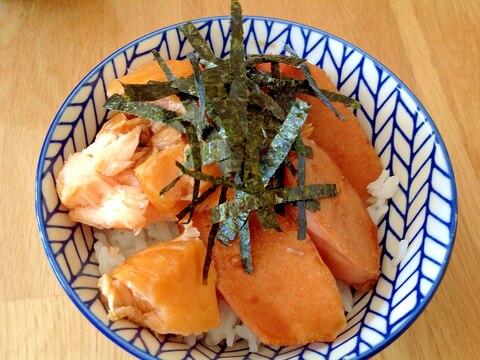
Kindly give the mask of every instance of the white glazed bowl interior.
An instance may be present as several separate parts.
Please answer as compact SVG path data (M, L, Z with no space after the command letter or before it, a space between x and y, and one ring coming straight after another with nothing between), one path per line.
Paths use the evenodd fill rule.
M142 64L152 60L151 49L157 49L164 58L183 59L191 49L175 26L158 30L127 45L104 60L87 75L72 92L57 114L47 134L38 163L36 183L36 211L41 236L46 253L58 279L76 306L96 327L117 344L140 358L178 359L183 358L213 359L219 357L252 358L307 358L314 359L354 357L367 358L381 350L401 334L423 310L437 289L447 265L453 244L456 229L457 203L454 176L448 155L438 131L424 108L400 80L372 57L343 40L311 27L276 19L253 17L244 17L245 44L247 53L281 53L285 44L289 45L301 56L324 69L343 94L356 98L363 104L357 115L386 168L400 178L400 189L392 200L388 214L379 227L379 237L382 250L382 275L372 292L355 295L353 311L347 316L348 326L335 342L276 348L263 345L258 355L249 353L246 343L239 343L231 349L217 346L206 346L199 343L194 347L172 341L170 337L158 338L126 320L110 322L97 292L98 264L93 253L92 228L69 221L66 209L60 205L55 189L55 176L68 156L91 143L105 118L106 84ZM218 56L225 57L229 52L229 17L198 19L196 25ZM399 266L393 266L392 261L401 238L409 241L407 254Z

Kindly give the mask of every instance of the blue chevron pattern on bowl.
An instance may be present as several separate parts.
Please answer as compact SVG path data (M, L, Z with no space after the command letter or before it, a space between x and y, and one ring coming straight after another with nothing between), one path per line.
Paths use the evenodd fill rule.
M391 201L389 212L379 227L379 239L382 250L382 272L376 287L369 293L355 296L354 310L349 313L347 327L334 343L312 343L306 346L274 347L262 346L257 354L250 354L245 343L239 342L232 348L199 344L192 347L176 342L170 337L155 338L150 332L124 320L112 323L108 320L97 290L98 265L94 255L92 228L69 221L66 209L60 204L55 189L55 177L68 155L85 147L92 142L106 116L103 104L106 99L106 84L142 64L152 60L151 49L157 49L164 58L183 59L192 49L174 25L154 32L127 45L104 60L84 78L65 101L55 118L45 139L38 164L36 182L36 212L41 237L46 253L55 273L68 295L84 315L104 334L123 348L140 358L187 359L216 359L220 358L251 359L279 358L286 359L302 358L317 359L366 358L381 350L401 334L424 309L438 287L448 263L455 235L457 215L457 202L454 176L448 155L438 131L424 108L400 80L376 60L350 44L325 32L303 25L270 18L244 17L245 45L247 53L281 53L285 45L289 45L301 56L324 69L343 94L356 98L362 103L362 109L357 111L357 116L380 156L385 167L400 178L400 190ZM223 57L229 54L229 17L198 19L196 24L217 55ZM398 267L392 263L400 239L408 239L408 253Z

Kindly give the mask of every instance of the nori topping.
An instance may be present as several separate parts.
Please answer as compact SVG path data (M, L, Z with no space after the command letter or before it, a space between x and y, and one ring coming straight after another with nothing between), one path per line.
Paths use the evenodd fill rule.
M210 63L217 64L222 60L217 58L213 53L209 46L204 39L200 34L194 24L190 20L184 24L178 26L178 28L187 38L189 42L197 53L198 53L200 57Z
M252 259L251 254L250 237L249 224L247 219L244 224L240 230L238 234L240 253L243 270L248 274L252 273L253 269Z
M262 207L271 206L278 204L296 202L302 200L308 200L312 199L333 197L337 195L336 184L313 184L267 190L258 194L245 194L245 196L233 200L226 203L210 209L212 223L220 222L229 219L237 217L241 213L247 212L258 209Z
M298 166L297 185L301 186L305 184L306 172L306 153L305 146L302 141L301 136L298 136L295 142L295 148L298 154ZM298 225L297 240L303 240L306 238L307 228L307 224L305 204L304 200L298 200L297 203L297 221Z
M178 182L184 175L181 171L180 174L176 176L173 180L160 191L159 195L160 197L162 196L175 186Z
M176 77L168 66L164 60L160 55L157 50L152 50L152 53L154 57L164 73L168 81L173 81L177 78Z
M345 120L345 117L337 110L320 90L318 86L315 81L311 75L310 71L306 63L302 63L298 65L298 66L307 80L309 82L310 86L317 96L324 104L330 110L335 113L337 117L341 120ZM288 52L294 57L298 57L294 50L288 46L286 46L285 49Z
M219 228L219 224L217 223L212 225L209 234L207 244L206 254L204 262L202 274L203 274L203 281L205 285L207 282L210 265L211 264L213 248L215 243L215 238L217 237L217 233ZM220 205L226 201L226 196L228 188L222 186L221 190L218 204Z
M267 154L262 161L261 167L262 173L262 179L265 185L269 180L276 170L283 162L307 117L310 106L309 104L301 100L297 99L294 102L288 114L279 131L273 140Z
M248 55L246 60L249 65L254 65L264 63L282 63L296 67L307 61L301 58L285 55L260 54L254 54L252 55Z
M186 215L190 213L200 204L204 201L211 195L215 192L218 187L218 185L212 185L199 196L183 209L176 215L178 221L181 221Z
M125 92L125 96L126 100L130 102L137 101L154 101L171 95L178 94L178 90L172 87L172 82L157 82L152 81L146 84L123 84Z
M168 125L178 130L183 132L185 131L178 113L166 109L158 105L144 102L127 102L123 96L114 93L106 102L104 106L105 107L110 110L120 111L153 121Z
M189 144L186 150L184 164L174 162L180 170L178 176L160 192L159 197L174 187L182 176L193 177L192 201L176 215L180 221L188 214L190 220L196 207L221 187L220 203L210 211L213 224L209 235L202 279L207 280L215 238L228 246L238 234L242 265L247 274L253 271L250 245L249 216L254 211L263 229L281 230L275 213L284 213L285 204L295 205L298 210L298 239L306 237L306 210L315 211L320 209L318 198L336 196L335 184L319 184L305 185L306 157L313 157L312 149L301 142L300 131L308 115L310 105L294 96L299 93L319 97L329 109L342 118L330 102L338 102L354 108L360 107L358 102L343 95L323 89L319 89L311 75L305 60L297 57L291 48L285 49L293 55L246 55L244 50L242 10L238 0L231 0L231 42L229 59L218 59L192 23L188 22L178 27L196 51L198 58L192 53L186 54L193 67L193 74L186 78L177 78L156 50L151 51L168 79L164 82L150 81L146 84L124 84L125 96L114 95L107 100L105 107L110 110L120 111L171 126L183 133ZM151 102L171 95L177 95L185 108L185 113L176 113ZM281 77L281 64L299 67L305 76L304 80ZM213 176L202 172L202 166L216 162L223 176ZM285 187L283 180L285 171L290 171L297 179L297 186ZM298 170L289 161L288 154L292 149L298 152ZM257 69L256 64L271 63L271 73ZM207 190L200 194L200 180L212 184ZM229 188L234 188L234 200L227 202L226 193ZM204 65L202 71L198 62Z

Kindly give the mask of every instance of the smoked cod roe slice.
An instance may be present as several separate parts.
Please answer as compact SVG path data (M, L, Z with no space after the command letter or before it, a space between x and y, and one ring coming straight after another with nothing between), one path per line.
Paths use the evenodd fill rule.
M332 104L347 120L341 121L334 113L325 106L321 100L315 97L303 94L297 94L297 97L312 105L304 126L314 125L310 138L332 157L364 203L371 197L367 190L367 186L379 177L383 169L380 159L360 123L351 110L344 104L332 102ZM308 63L311 74L320 89L324 89L334 92L339 92L326 74L321 68ZM281 64L281 71L283 76L299 79L305 79L299 68ZM270 71L270 64L261 64L260 69Z
M306 184L323 183L336 184L338 196L320 200L321 209L315 212L306 211L307 221L307 231L321 256L335 277L361 291L370 291L377 280L380 273L380 251L377 236L377 229L367 212L360 198L331 157L312 141L308 140L304 143L311 147L314 155L313 159L306 158ZM290 172L286 172L285 184L291 186L296 185L296 181ZM289 159L297 166L297 160L292 154Z
M195 228L189 226L180 236L173 240L152 245L134 254L110 273L102 276L99 281L99 286L103 300L109 308L108 317L112 320L126 318L140 325L148 328L160 334L172 333L184 335L199 334L219 325L220 321L215 288L216 278L216 272L213 266L209 273L207 284L203 283L202 271L206 250L202 242L198 237L199 233Z
M256 220L251 217L250 223L253 270L251 274L245 273L242 267L237 239L228 247L217 242L213 250L213 258L217 275L217 288L244 324L252 330L264 344L279 346L298 344L305 344L315 341L333 341L346 324L342 304L335 280L308 237L303 241L297 241L297 228L295 223L285 218L278 218L283 232L262 229ZM207 241L211 224L208 211L194 214L194 224L199 229L203 242Z

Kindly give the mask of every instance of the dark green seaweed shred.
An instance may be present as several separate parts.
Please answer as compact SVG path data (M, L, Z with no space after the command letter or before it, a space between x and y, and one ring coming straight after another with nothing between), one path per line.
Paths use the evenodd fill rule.
M226 164L224 163L231 158L231 154L230 148L226 140L227 139L219 138L200 144L200 152L202 163L202 165L207 165L215 162L220 164L221 163ZM186 155L185 166L191 168L193 167L193 163L191 151L190 149L186 149Z
M338 111L321 91L313 78L308 67L307 63L302 63L297 67L300 69L318 98L320 99L329 110L335 113L337 117L341 120L345 120L345 117L340 113ZM285 50L288 52L294 57L299 57L292 48L286 45Z
M202 59L210 63L217 64L222 60L217 58L214 54L205 40L201 35L198 30L192 22L189 21L185 23L178 26L178 28L187 38L189 42Z
M249 212L239 212L237 216L233 218L229 218L224 221L221 225L218 231L217 235L217 239L223 244L227 246L230 246L232 242L236 235L245 224L248 220L248 216Z
M277 218L275 208L270 206L265 206L267 207L262 207L258 209L257 209L256 213L257 217L258 218L263 229L271 229L277 231L282 231ZM280 204L278 205L282 205L284 204Z
M258 144L262 143L262 132L263 118L262 113L258 113L249 119L248 126L248 133L245 146L245 154L243 174L243 181L248 191L254 192L261 191L263 187L263 184L260 171L260 166L261 156Z
M304 202L306 210L313 212L317 211L321 209L321 205L320 202L314 199L310 199L305 201Z
M254 54L252 55L248 54L246 62L250 65L254 65L264 63L282 63L297 67L308 60L296 57L285 55L260 54Z
M225 186L244 191L243 185L237 183L229 177L218 177L211 175L206 174L199 171L191 170L186 168L180 163L176 161L175 164L183 173L201 181L209 182L213 184Z
M152 50L152 53L154 57L164 73L168 81L173 81L177 78L176 77L168 66L164 60L160 55L157 50Z
M277 119L284 120L285 116L285 113L281 106L270 96L263 91L262 91L261 87L252 81L247 79L246 83L248 87L249 93L249 98L250 102L263 108L271 112Z
M207 244L206 254L204 262L202 274L203 274L203 283L206 284L207 282L209 270L211 264L212 256L213 249L219 228L220 223L215 223L217 224L212 224L209 234ZM218 203L219 205L225 202L228 188L226 187L222 187L221 190Z
M273 206L277 204L297 202L297 201L331 197L337 196L337 193L335 184L313 184L267 190L258 194L245 194L243 197L235 199L226 203L210 209L212 223L220 222L229 219L237 217L239 214L258 209L267 206Z
M302 187L305 183L306 177L306 153L305 146L300 136L298 136L295 142L295 150L297 150L298 156L298 166L297 185ZM306 209L304 200L298 200L297 203L297 221L298 225L297 240L305 240L307 231L307 226Z
M190 124L185 124L187 138L189 143L193 161L193 168L195 172L201 172L202 162L200 148L200 146L195 127ZM194 182L192 194L192 203L196 203L199 195L200 187L200 179L194 179ZM186 222L190 222L195 208L192 206L190 210L189 216Z
M125 97L129 102L136 101L154 101L171 95L178 94L178 90L172 87L172 82L150 82L146 84L125 84L123 85L125 92Z
M193 200L183 209L176 215L176 216L179 222L180 221L188 214L192 214L190 213L200 204L204 201L211 195L215 192L218 187L218 185L212 185L199 196L194 200Z
M331 102L335 102L344 104L345 105L354 109L361 109L361 103L354 99L336 92L334 92L324 89L319 89L322 94Z
M262 181L266 184L279 166L282 164L307 117L310 106L309 104L301 100L297 99L293 104L288 114L279 131L273 140L267 154L262 161Z
M120 111L153 121L168 125L178 130L183 132L185 131L178 113L166 109L158 105L144 102L129 102L122 96L114 93L106 102L104 106L105 107L110 110Z
M273 78L280 78L281 74L280 69L280 63L278 62L271 62L271 73Z
M238 235L239 245L241 260L244 272L248 274L252 273L253 269L252 259L251 254L250 237L249 224L247 220L239 231Z
M208 124L205 118L205 107L206 97L205 88L203 83L202 76L196 57L193 53L189 53L187 56L191 64L194 71L194 76L196 87L198 100L199 104L198 109L198 114L196 124L198 136L200 139L204 130Z
M160 191L159 195L160 197L162 196L175 186L178 182L184 175L181 171L173 180Z

